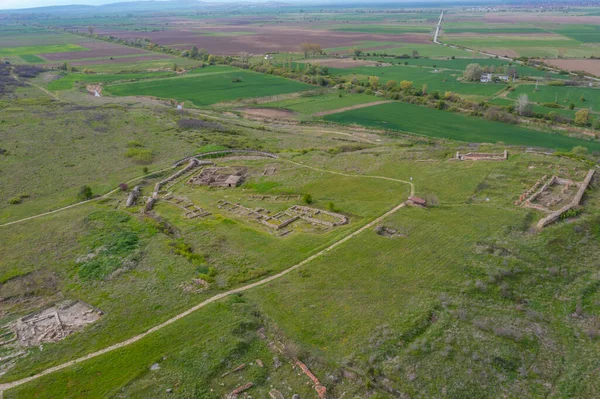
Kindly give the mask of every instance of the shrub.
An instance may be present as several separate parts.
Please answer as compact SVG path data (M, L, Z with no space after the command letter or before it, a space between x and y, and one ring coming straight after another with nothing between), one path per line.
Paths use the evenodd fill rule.
M120 185L119 183L119 188L123 191L127 191L128 187L129 186L125 183L121 183Z
M85 201L90 199L93 197L93 193L91 188L87 185L83 185L80 189L77 195L77 199L80 201Z
M335 205L333 202L328 202L327 207L328 211L333 212L337 211L336 210Z
M304 194L302 198L302 201L306 204L311 204L313 201L313 199L311 195L309 194Z
M151 163L153 156L152 150L147 149L135 148L130 148L126 151L125 155L126 157L131 158L135 161L141 163Z
M548 102L540 104L545 107L552 108L561 108L560 104L559 104L555 102Z
M242 79L240 77L236 77L232 79L231 82L234 83L238 83L242 82Z
M127 147L130 148L134 148L143 147L143 146L140 142L136 140L132 140L127 143Z
M22 202L22 198L19 196L11 198L8 202L13 205L17 204L20 204Z

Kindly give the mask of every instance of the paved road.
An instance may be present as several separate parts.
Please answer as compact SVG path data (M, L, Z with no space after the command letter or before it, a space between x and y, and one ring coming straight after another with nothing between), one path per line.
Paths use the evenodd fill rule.
M282 277L341 245L379 223L405 206L405 198L402 202L383 214L357 230L344 237L322 250L281 272L256 282L218 294L202 302L143 333L137 335L131 338L90 354L47 369L37 374L15 381L3 384L0 384L0 397L2 397L3 392L82 362L88 360L129 345L142 339L152 333L162 329L198 310L223 298L267 284ZM414 196L414 185L412 182L381 176L373 176L350 174L322 169L288 160L284 161L303 167L323 172L346 176L382 179L410 185L410 194Z

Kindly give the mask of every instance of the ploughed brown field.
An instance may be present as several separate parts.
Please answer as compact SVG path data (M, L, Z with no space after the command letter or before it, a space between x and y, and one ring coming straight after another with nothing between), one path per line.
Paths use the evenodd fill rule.
M546 59L545 63L552 66L569 71L584 71L596 75L600 75L600 60L594 59Z
M148 51L131 47L114 44L106 42L87 42L82 45L90 50L88 51L80 51L40 54L42 57L50 61L66 61L82 59L130 55L147 54Z
M221 55L236 54L242 51L257 54L269 52L279 52L298 51L301 43L305 42L318 43L324 48L342 47L358 45L365 41L381 41L403 43L429 43L429 34L381 34L338 32L299 26L287 27L247 25L249 26L203 27L185 25L176 27L172 30L151 32L122 31L107 29L98 29L97 33L104 35L110 35L125 39L133 39L143 37L159 45L166 45L184 50L189 49L195 45L199 48L206 49L209 53ZM244 31L248 33L236 35L232 33ZM222 36L210 36L210 34L225 34Z

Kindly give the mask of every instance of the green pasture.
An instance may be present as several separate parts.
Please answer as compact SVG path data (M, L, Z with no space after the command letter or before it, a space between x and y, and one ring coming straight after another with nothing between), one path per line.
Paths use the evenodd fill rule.
M436 72L430 68L422 68L400 65L396 65L385 67L359 67L343 69L339 68L329 68L329 74L343 76L350 80L355 77L362 81L367 81L369 76L375 76L379 77L379 83L384 84L392 79L398 83L404 80L412 81L415 87L419 88L426 83L428 91L439 91L443 92L450 91L459 94L470 96L487 97L492 96L507 86L502 84L461 83L456 79L462 75L462 72L443 70Z
M333 26L330 30L341 32L375 33L386 34L420 33L430 33L434 27L428 23L424 23L417 25L412 25L400 24L396 25L392 24L379 24L375 25L365 24L359 24L355 25L345 24L341 26Z
M47 89L54 91L67 90L73 88L76 83L111 83L119 81L127 81L175 76L174 72L163 71L165 72L128 73L118 74L88 74L74 73L66 74L53 81L48 84Z
M46 62L46 60L36 55L30 54L27 54L23 55L18 56L25 61L29 63L42 63Z
M518 145L571 150L574 146L582 145L593 151L600 151L600 142L578 139L558 134L545 133L512 125L480 119L476 119L463 115L440 111L407 103L395 102L345 112L326 116L325 120L346 124L355 124L389 130L393 130L433 137L450 139L471 142L485 142L492 143L501 142L511 145Z
M269 103L261 104L261 107L284 108L303 114L313 114L319 112L328 111L341 108L378 101L378 97L360 94L352 94L342 93L341 98L339 93L334 93L316 96L301 96L297 98L283 100Z
M164 98L173 98L192 102L196 105L207 105L244 98L250 98L284 94L310 89L312 86L284 78L231 68L220 68L219 73L193 76L185 76L176 79L156 80L107 86L106 91L112 95L121 96L133 96L137 95Z
M76 67L80 69L86 68L99 73L113 73L137 71L162 70L172 70L175 65L179 68L195 68L199 67L201 63L199 61L172 56L173 57L163 57L153 60L146 60L142 59L134 60L128 60L127 58L117 59L113 62L109 63L95 63L94 60L86 61L84 66Z
M324 49L328 53L347 53L353 49L358 48L363 50L363 56L367 53L385 53L389 55L401 55L406 54L411 55L413 50L418 51L421 56L428 57L472 57L473 53L447 46L432 44L419 44L396 42L387 42L367 41L355 46L348 46L329 48ZM374 46L379 48L373 50ZM379 47L386 46L383 48Z
M548 114L552 112L572 119L575 117L576 110L571 110L567 108L563 107L559 108L554 108L536 104L537 103L533 103L533 110L535 113ZM494 98L488 101L491 105L492 104L503 106L515 106L517 101L507 98Z
M77 51L89 51L85 47L75 44L58 44L54 45L27 46L13 47L0 47L0 56L23 55L32 54L55 53Z
M556 102L567 108L572 102L578 108L590 108L595 111L600 111L600 89L584 87L558 86L539 85L536 92L535 85L519 85L515 90L509 93L508 97L512 99L517 99L520 94L527 94L530 100L538 103L549 102Z

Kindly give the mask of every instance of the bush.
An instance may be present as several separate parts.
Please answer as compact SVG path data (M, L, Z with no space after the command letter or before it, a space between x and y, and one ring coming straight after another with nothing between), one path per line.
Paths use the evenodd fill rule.
M22 203L22 198L19 196L11 198L8 202L10 203L8 204L13 204L13 205Z
M545 107L552 108L561 108L561 105L555 102L548 102L540 104Z
M93 197L93 193L91 188L87 185L83 185L80 189L77 195L77 199L80 201L85 201L90 199Z
M336 211L335 204L332 202L328 202L327 206L327 210L331 212L335 212Z
M130 148L134 148L143 147L143 146L140 142L136 140L132 140L127 143L127 147Z
M302 201L306 204L311 204L313 201L313 199L311 195L309 194L304 194L302 198Z
M141 163L151 163L152 161L153 155L152 150L147 149L135 148L130 148L126 151L125 155L126 157L134 159L134 161Z

